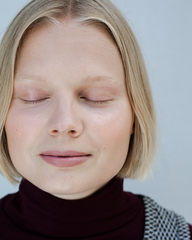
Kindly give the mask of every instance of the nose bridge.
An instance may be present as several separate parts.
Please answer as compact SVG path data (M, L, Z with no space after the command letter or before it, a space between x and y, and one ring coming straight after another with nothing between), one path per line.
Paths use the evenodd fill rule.
M67 134L72 133L77 135L81 133L82 131L82 123L77 104L75 102L72 97L68 96L64 96L66 97L59 97L57 101L53 104L51 114L49 114L49 125L48 129L51 134L54 133Z

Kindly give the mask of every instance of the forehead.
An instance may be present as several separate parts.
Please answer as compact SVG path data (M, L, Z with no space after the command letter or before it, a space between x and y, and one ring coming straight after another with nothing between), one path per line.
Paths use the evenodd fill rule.
M80 73L86 75L96 74L96 72L101 71L103 75L110 75L107 73L110 73L112 77L119 78L124 78L124 71L122 61L117 47L112 39L94 26L89 26L81 25L63 20L56 25L48 25L42 26L30 32L24 41L18 58L16 70L16 75L37 75L37 72L41 72L45 70L49 72L54 67L56 71L68 74ZM86 76L82 77L86 79Z

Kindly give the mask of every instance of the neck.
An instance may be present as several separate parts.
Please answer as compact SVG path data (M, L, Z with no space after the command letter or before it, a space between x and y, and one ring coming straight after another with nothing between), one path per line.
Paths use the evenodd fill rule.
M68 239L75 238L85 238L89 236L93 236L105 234L112 232L116 229L120 229L133 219L140 209L141 205L140 201L135 202L129 195L123 191L123 180L121 179L113 178L110 182L89 196L83 199L73 200L62 199L45 192L35 186L25 179L21 183L19 191L12 200L12 204L9 202L5 208L6 213L12 221L22 228L29 232L49 238L64 238ZM9 207L12 205L16 206L14 209Z

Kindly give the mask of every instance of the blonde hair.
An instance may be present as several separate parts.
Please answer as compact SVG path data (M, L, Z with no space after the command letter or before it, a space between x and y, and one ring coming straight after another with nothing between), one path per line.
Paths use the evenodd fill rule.
M127 92L134 114L134 132L131 136L128 154L123 167L117 176L121 178L144 179L151 170L152 165L157 149L157 126L153 100L147 72L141 51L136 39L127 21L118 9L108 0L33 0L20 11L9 26L4 36L0 45L0 129L0 163L1 171L12 184L20 182L16 179L22 177L14 166L10 158L4 125L11 101L13 92L14 75L15 67L20 48L27 35L35 28L44 24L55 23L67 18L79 22L77 23L93 26L98 28L113 39L120 53L124 67Z

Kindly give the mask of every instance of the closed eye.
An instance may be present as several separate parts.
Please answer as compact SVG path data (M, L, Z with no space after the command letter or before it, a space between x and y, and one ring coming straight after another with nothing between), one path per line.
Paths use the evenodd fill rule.
M85 101L90 103L93 104L105 104L109 102L111 100L99 100L99 101L97 100L93 100L85 98L86 97L81 97L81 99L85 100ZM26 104L37 104L46 100L50 98L45 98L43 99L33 100L31 100L19 99Z
M93 104L105 104L109 102L111 100L93 100L83 97L80 98L84 100L85 100L85 101L90 103Z
M45 98L43 99L34 100L28 101L30 100L20 99L20 100L26 104L37 104L46 100L50 98Z

